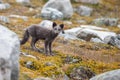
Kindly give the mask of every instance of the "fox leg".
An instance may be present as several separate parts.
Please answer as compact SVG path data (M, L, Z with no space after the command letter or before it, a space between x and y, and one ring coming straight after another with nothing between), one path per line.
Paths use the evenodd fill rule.
M45 40L44 50L46 55L50 55L48 53L48 45L49 41L47 40Z
M52 42L50 42L49 45L49 49L50 55L54 56L52 55L54 55L52 52L52 47L51 49Z
M37 48L36 48L35 44L38 40L38 39L33 37L31 42L31 46L33 50L40 52L42 51L40 50Z

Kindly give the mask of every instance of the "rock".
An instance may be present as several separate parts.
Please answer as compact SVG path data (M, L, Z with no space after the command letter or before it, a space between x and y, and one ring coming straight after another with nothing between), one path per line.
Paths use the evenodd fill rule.
M40 78L33 79L36 80L52 80L54 79L42 77Z
M81 24L85 24L88 23L84 20L77 20L77 23Z
M116 27L120 28L120 24Z
M47 19L52 20L63 19L63 13L62 13L56 9L52 8L46 8L42 10L41 13L41 17Z
M8 29L4 26L0 25L0 53L1 51L0 58L0 71L1 69L0 74L0 80L18 80L19 70L19 60L20 46L19 40L17 35L13 32Z
M28 17L26 16L14 15L9 15L10 18L20 18L24 20L24 21L28 21Z
M31 4L30 0L16 0L16 2L21 4L25 6L31 6Z
M88 68L81 66L77 68L72 69L74 70L70 73L70 78L73 80L88 80L92 77L95 76L95 73Z
M77 13L82 16L90 16L92 13L93 9L89 7L81 5L82 6L79 6L76 10Z
M120 41L120 34L117 34L116 38L117 37Z
M80 58L78 59L73 57L69 55L67 55L64 61L64 62L69 64L72 63L76 63L80 61L82 61L82 59Z
M97 36L97 34L87 31L82 30L77 33L77 37L86 41L90 41L92 37L93 38L98 38L96 37L100 38Z
M104 40L105 37L110 35L115 36L116 36L116 33L112 32L111 32L107 29L106 28L102 28L94 26L88 25L82 25L79 27L74 28L66 30L65 29L65 34L62 34L58 35L65 38L63 39L72 40L81 40L81 37L84 37L82 39L86 40L90 40L92 38L96 38L96 37L100 39L100 40ZM81 35L81 32L84 33L86 34ZM90 37L88 36L91 35ZM78 36L79 34L79 38Z
M92 4L98 4L100 0L74 0L75 2L79 2Z
M109 32L107 29L94 26L87 25L89 26L85 25L81 25L81 29L75 33L78 33L75 35L79 38L83 39L87 41L90 41L92 37L93 38L99 38L100 40L104 40L105 37L109 35L113 35L113 36L117 35L113 32Z
M8 17L4 16L0 16L0 21L3 21L5 23L10 23L10 21Z
M116 69L118 70L114 70L103 73L92 78L89 80L120 80L120 75L119 77L120 73L120 69Z
M106 36L104 39L105 44L106 43L117 47L120 48L120 40L118 36Z
M117 26L118 22L118 19L114 18L99 18L97 19L96 19L92 22L96 25L99 25L100 26L104 25L109 26Z
M30 3L30 0L16 0L16 2L26 4Z
M90 42L100 43L104 43L101 39L97 38L92 38L91 37Z
M10 4L6 3L1 3L0 6L0 10L2 10L10 8Z
M54 64L50 62L46 62L45 65L46 66L50 66L54 65Z
M27 68L32 69L33 67L33 62L31 61L27 61L25 65Z
M29 54L21 52L20 54L27 57L32 58L38 60L39 60L39 58Z
M78 27L77 28L73 28L71 29L65 30L65 34L61 34L61 32L59 36L62 37L64 37L64 39L69 40L78 40L80 39L76 37L76 32L80 30L82 28Z
M53 22L49 20L45 20L41 21L38 25L41 27L44 27L51 30L52 28L52 26Z
M50 8L57 10L62 13L64 18L70 18L73 14L73 10L70 0L49 0L43 7L41 12L42 14L45 10L46 12L46 9L52 9Z
M66 75L65 74L63 80L70 80L70 78Z

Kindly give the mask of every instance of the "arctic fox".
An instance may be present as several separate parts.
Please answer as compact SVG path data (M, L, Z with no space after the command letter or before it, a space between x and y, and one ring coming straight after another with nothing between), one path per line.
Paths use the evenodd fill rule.
M31 46L33 49L33 50L38 51L42 51L40 49L36 48L35 44L39 39L44 40L45 40L44 45L44 50L46 54L46 55L53 55L51 47L52 43L56 37L57 37L60 32L63 32L64 34L63 27L64 29L64 24L57 25L54 21L52 25L53 29L51 30L47 29L43 27L41 27L37 25L33 25L27 28L25 31L23 39L20 41L21 45L26 43L29 38L30 35L32 37ZM49 54L48 54L48 50L49 50Z

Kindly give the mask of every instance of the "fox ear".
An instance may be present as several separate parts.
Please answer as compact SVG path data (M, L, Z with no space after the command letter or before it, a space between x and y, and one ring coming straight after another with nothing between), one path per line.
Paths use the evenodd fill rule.
M64 24L60 24L60 26L63 30L64 27Z
M53 23L52 27L54 28L57 24L54 22Z
M64 29L63 31L64 25L65 24L60 24L61 30L62 28L62 33L65 34Z

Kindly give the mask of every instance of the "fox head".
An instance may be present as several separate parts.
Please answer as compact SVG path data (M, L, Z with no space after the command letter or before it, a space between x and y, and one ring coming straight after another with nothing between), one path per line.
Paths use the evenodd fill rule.
M54 21L52 26L53 28L53 32L57 34L61 33L60 32L64 33L63 27L64 29L64 24L57 25Z

